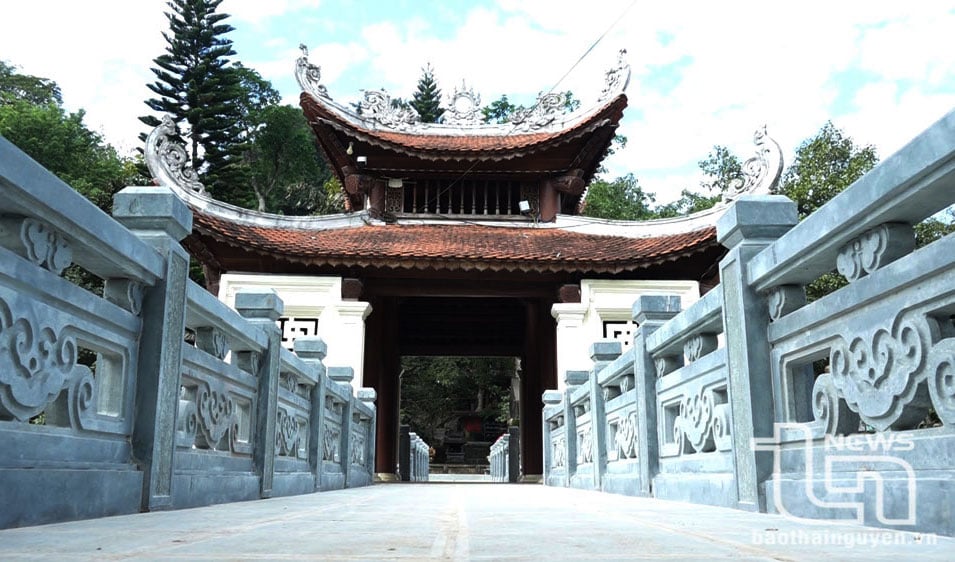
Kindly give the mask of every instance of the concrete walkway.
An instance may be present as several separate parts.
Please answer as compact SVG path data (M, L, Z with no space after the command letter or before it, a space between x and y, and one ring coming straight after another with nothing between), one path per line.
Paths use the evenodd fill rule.
M664 558L674 560L875 560L955 560L955 540L879 530L844 523L792 521L778 516L532 485L434 484L380 484L372 487L187 510L144 514L0 531L0 560L378 560L635 560Z

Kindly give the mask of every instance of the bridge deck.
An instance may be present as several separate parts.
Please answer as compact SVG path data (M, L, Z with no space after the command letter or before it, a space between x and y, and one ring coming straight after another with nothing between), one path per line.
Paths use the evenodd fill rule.
M732 559L737 560L871 560L875 558L950 560L955 556L955 539L919 536L830 521L791 521L782 517L719 508L532 485L454 484L384 484L371 487L178 511L152 513L0 531L0 560L85 560L89 559L274 560L631 560L664 558L684 560ZM850 548L834 541L857 543Z

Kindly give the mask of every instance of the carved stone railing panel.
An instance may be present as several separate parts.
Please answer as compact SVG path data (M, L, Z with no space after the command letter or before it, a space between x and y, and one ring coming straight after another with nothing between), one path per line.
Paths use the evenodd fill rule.
M730 414L728 402L726 358L724 349L718 351L660 379L657 384L658 400L657 408L661 458L680 457L732 450Z

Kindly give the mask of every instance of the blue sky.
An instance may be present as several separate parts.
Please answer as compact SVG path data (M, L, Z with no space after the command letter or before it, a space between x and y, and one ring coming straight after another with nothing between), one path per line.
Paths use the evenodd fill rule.
M464 80L488 103L503 95L525 104L556 84L587 48L619 18L619 22L557 87L572 90L585 106L595 99L619 49L626 48L633 73L628 91L629 105L619 132L629 137L628 147L605 161L611 176L632 172L662 203L699 184L697 164L715 144L727 145L744 158L753 154L752 132L765 123L789 162L797 145L830 119L860 143L874 144L884 158L955 106L955 6L951 1L843 0L776 2L742 0L649 2L645 0L388 0L225 0L221 8L236 29L231 35L238 58L270 79L289 103L297 103L298 89L292 74L299 43L307 44L333 98L346 101L357 99L361 89L385 88L394 95L409 97L424 65L430 62L446 95ZM5 5L0 23L0 58L21 66L25 72L52 78L61 85L67 107L87 109L87 122L123 151L135 149L152 62L164 50L165 4L162 0L33 0Z

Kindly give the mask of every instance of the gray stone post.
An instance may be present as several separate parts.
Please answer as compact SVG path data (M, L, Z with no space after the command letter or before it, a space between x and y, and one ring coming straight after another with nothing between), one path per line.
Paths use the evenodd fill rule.
M508 465L506 468L509 482L514 483L518 482L520 478L520 428L517 426L510 426L508 429L508 440L507 461Z
M639 481L638 496L650 497L652 480L659 470L659 441L656 385L657 376L653 358L647 350L646 341L648 336L681 311L681 301L679 296L666 296L642 295L634 303L632 309L632 317L637 326L634 336L634 376L637 423L636 455L639 462Z
M310 433L308 440L308 458L310 466L315 478L315 489L320 491L323 465L323 443L325 412L326 370L323 361L327 353L327 345L319 336L304 336L296 338L293 344L293 350L303 361L313 369L317 376L317 381L311 392L309 421Z
M754 452L752 442L754 437L773 437L774 412L771 357L768 335L769 313L766 299L750 288L748 281L749 263L752 258L797 223L796 204L782 196L742 196L717 222L717 238L729 251L720 263L720 272L724 306L723 314L729 376L728 395L732 417L731 427L739 508L765 511L765 500L762 484L772 473L773 461L771 452Z
M407 425L400 425L399 430L398 460L399 466L399 480L403 482L411 481L411 452L410 427Z
M376 441L377 409L375 405L377 398L377 393L374 388L366 387L358 388L357 395L357 399L370 407L373 413L372 419L370 421L369 433L367 437L366 446L367 454L366 463L373 482L375 473L375 463Z
M171 508L176 419L178 406L186 306L186 289L189 267L189 256L178 242L191 232L192 216L185 204L166 188L141 186L126 188L114 196L113 217L162 254L165 260L165 275L154 286L145 288L142 306L142 330L135 386L136 392L132 441L133 455L144 471L142 509L151 511ZM112 292L123 289L108 281L105 288L107 299Z
M260 497L265 498L271 497L274 474L278 388L280 376L281 352L281 332L276 323L284 308L282 301L273 290L249 290L236 292L235 309L253 325L262 329L268 336L268 345L258 363L257 410L255 416L255 435L253 443L253 464L260 477Z
M541 418L542 427L543 461L543 481L545 485L549 485L549 480L553 467L553 438L550 423L546 418L548 406L559 404L563 398L563 393L556 390L548 390L542 393L542 400L545 406Z
M566 479L565 486L570 487L571 480L577 469L577 427L575 410L571 403L571 396L578 386L589 383L589 372L581 370L570 370L565 373L565 390L564 403L565 433L567 444L565 470Z
M594 482L594 490L602 490L602 478L607 466L606 430L607 426L604 397L601 387L598 382L598 374L611 362L620 356L622 352L622 344L617 341L598 341L590 345L590 356L593 363L593 369L590 373L588 383L590 387L591 407L591 421L594 470L593 474Z
M348 398L343 405L341 442L340 447L340 455L343 478L343 488L349 487L351 468L352 427L354 410L353 406L355 401L351 384L355 377L353 367L328 367L327 374L329 379L333 382L346 386L348 390Z

